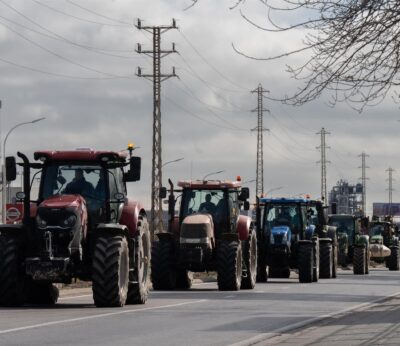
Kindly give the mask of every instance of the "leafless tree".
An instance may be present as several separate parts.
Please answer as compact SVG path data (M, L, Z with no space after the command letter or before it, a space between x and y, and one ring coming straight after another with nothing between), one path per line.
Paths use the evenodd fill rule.
M260 26L241 11L243 18L261 30L276 32L303 30L305 34L301 48L270 57L255 57L235 46L233 47L238 53L257 60L274 60L305 52L301 57L308 56L298 65L287 68L292 76L302 82L300 88L292 94L283 98L284 102L295 105L300 105L320 97L322 93L329 92L332 105L344 100L354 108L361 110L367 105L373 105L382 101L390 90L400 84L400 0L257 0L267 7L268 18L266 26ZM285 27L278 25L281 19L293 23ZM235 6L244 4L245 0L239 0Z

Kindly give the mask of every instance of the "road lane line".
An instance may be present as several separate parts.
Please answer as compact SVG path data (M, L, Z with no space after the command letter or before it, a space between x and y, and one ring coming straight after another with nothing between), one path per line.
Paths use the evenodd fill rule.
M400 291L397 292L382 298L382 297L369 302L365 302L339 311L321 315L316 317L310 318L306 320L294 323L284 327L273 330L272 331L258 334L253 337L228 345L229 346L251 346L276 336L304 327L308 327L315 323L319 322L325 319L330 318L356 310L363 308L366 308L385 301L400 295Z
M184 302L180 303L153 307L144 308L119 311L117 312L105 313L94 315L55 321L32 325L20 327L4 330L0 330L0 335L3 334L27 330L32 329L39 328L61 324L75 322L85 320L95 319L112 316L119 315L136 312L155 310L177 307L188 305L201 303L207 301L207 299L200 299L202 300Z

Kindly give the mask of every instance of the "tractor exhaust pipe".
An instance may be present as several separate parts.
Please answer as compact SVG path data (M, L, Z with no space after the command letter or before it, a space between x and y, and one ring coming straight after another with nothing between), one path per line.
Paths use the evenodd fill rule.
M23 161L23 189L25 194L24 203L23 225L30 225L30 168L29 161L27 157L27 156L20 152L17 152L18 157L20 157Z

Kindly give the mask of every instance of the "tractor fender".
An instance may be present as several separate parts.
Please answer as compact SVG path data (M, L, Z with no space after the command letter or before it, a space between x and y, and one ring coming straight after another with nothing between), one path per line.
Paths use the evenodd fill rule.
M96 227L95 232L96 236L104 235L104 234L108 235L110 234L117 235L121 235L127 237L129 240L129 229L124 225L113 223L106 223L108 224L101 223Z
M331 239L332 240L332 244L333 246L337 246L337 228L333 226L328 226L327 229L327 237Z
M356 238L355 246L364 247L368 248L369 244L369 236L367 235L358 235Z
M251 226L251 218L247 216L243 215L240 215L238 218L236 230L240 240L243 241L248 239L250 234Z
M123 206L120 218L119 223L127 227L129 231L129 235L132 237L136 236L137 231L137 227L139 216L140 215L146 215L145 211L141 204L139 202L133 201L129 201Z

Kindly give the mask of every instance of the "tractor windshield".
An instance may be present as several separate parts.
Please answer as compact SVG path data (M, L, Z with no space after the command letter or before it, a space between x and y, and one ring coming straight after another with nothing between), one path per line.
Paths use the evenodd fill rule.
M100 166L88 165L58 164L54 164L46 167L42 179L42 199L59 194L80 194L86 199L87 205L89 210L95 210L100 208L104 205L106 193L104 179L104 175Z
M299 207L295 204L267 204L265 211L265 222L264 222L266 229L271 229L276 226L289 226L293 232L299 232L302 227L302 222L301 211Z
M328 221L329 225L337 227L337 232L340 233L345 233L348 235L349 243L352 244L352 241L354 237L355 231L355 223L353 217L340 217L330 216Z
M385 226L384 224L375 224L377 225L373 225L370 230L370 236L381 235L383 235Z

